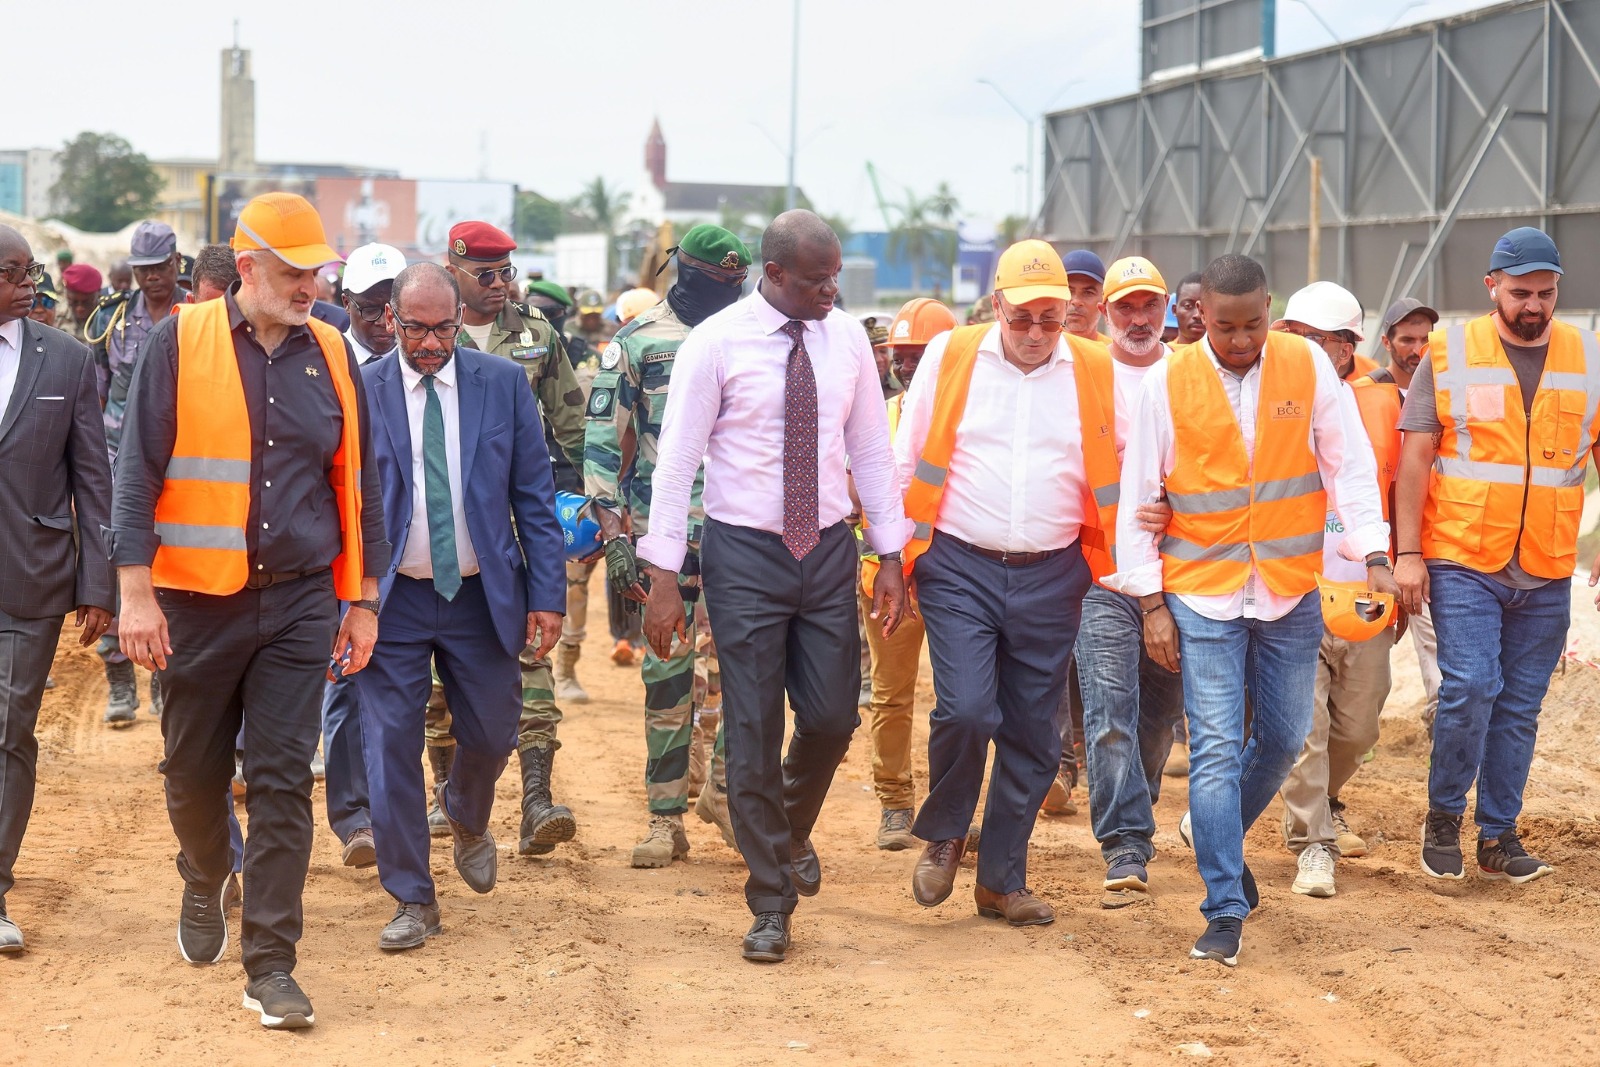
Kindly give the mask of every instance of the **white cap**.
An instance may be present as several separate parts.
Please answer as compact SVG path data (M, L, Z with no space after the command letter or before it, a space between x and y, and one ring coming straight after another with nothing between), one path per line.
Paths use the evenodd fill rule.
M1357 297L1342 287L1329 281L1317 281L1297 291L1289 298L1280 321L1295 321L1325 333L1350 331L1358 342L1362 339L1363 312Z
M404 255L397 249L389 245L374 243L361 246L351 252L347 259L343 277L343 287L346 292L361 295L382 281L392 281L407 265Z

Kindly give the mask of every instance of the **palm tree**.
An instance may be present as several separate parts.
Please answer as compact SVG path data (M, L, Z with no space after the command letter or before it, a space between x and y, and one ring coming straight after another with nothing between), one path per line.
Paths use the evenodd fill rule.
M956 252L955 229L937 220L941 212L954 213L954 199L941 200L941 194L948 194L948 187L941 185L941 191L926 199L920 198L910 190L906 190L905 200L898 208L900 219L890 232L886 253L895 262L910 262L912 273L912 289L922 291L922 268L929 258L948 266L953 264Z
M603 176L596 176L571 203L571 209L590 220L598 230L606 235L607 245L606 277L608 288L612 283L616 268L616 231L627 205L629 194L607 185Z
M1029 220L1019 215L1007 215L997 225L997 235L999 243L1002 247L1008 247L1020 240L1026 235Z
M960 207L959 202L947 182L942 181L927 202L928 209L931 215L946 227L954 227L956 215Z

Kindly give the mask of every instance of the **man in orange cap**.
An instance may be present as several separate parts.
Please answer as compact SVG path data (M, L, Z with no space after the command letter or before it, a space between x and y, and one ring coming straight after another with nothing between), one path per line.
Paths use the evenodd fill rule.
M914 533L904 552L906 572L914 577L939 699L930 719L928 792L912 831L929 843L913 872L913 898L934 907L950 895L979 795L988 748L995 747L974 896L979 914L1018 926L1050 923L1055 911L1027 888L1027 847L1035 819L1058 769L1061 747L1055 716L1068 675L1063 649L1072 647L1091 573L1086 546L1099 571L1108 569L1103 531L1118 481L1111 362L1103 345L1062 333L1072 292L1062 259L1047 242L1027 239L1000 256L995 286L996 325L963 327L931 343L905 400L895 439L896 463Z
M885 638L878 626L863 627L871 653L868 720L872 751L874 790L882 808L877 836L877 848L896 851L916 846L916 839L910 830L915 806L911 751L915 688L924 636L922 620L911 610L895 633ZM955 315L941 301L919 297L904 304L883 334L892 375L902 388L909 388L928 344L959 325ZM881 562L863 538L862 551L861 613L864 619L871 615L875 578ZM891 436L896 433L906 393L900 392L886 401Z
M292 975L302 926L301 899L313 835L311 762L318 735L323 683L333 665L352 675L365 667L377 633L378 578L390 569L377 471L362 464L371 447L362 381L348 343L336 330L311 317L317 269L336 260L315 209L300 196L269 192L245 205L232 241L241 280L220 299L188 306L156 325L136 367L116 473L110 536L121 589L121 646L136 664L160 672L167 807L180 848L177 864L184 883L176 938L183 958L196 965L221 960L229 939L221 897L232 870L225 804L241 722L249 833L244 852L243 966L247 976L244 1003L269 1028L306 1028L316 1017ZM341 621L337 602L351 602Z

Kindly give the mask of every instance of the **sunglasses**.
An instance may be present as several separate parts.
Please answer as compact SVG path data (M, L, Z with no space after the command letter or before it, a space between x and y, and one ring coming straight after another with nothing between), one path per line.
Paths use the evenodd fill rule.
M486 288L492 286L497 275L504 282L509 283L518 276L518 269L514 264L475 272L451 263L452 268L465 275L475 278L480 286Z
M1013 318L1005 317L1005 321L1009 329L1014 332L1024 334L1030 333L1037 326L1043 336L1052 336L1060 333L1064 327L1064 321L1047 319L1039 320L1023 317Z

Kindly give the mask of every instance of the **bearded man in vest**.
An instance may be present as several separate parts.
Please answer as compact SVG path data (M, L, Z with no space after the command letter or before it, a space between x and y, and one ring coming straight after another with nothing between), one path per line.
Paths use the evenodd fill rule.
M912 831L927 844L913 875L913 898L934 907L950 896L981 787L989 745L995 748L974 893L978 914L1022 926L1053 922L1055 910L1026 887L1027 847L1036 816L1057 773L1062 745L1055 721L1092 565L1109 570L1099 506L1113 504L1117 487L1112 370L1104 345L1062 333L1071 291L1065 266L1049 243L1029 239L1007 249L998 262L994 299L997 324L963 327L932 341L906 397L895 441L896 463L914 536L904 552L906 573L914 579L933 667L937 704L930 717L928 792Z
M1600 402L1600 338L1553 319L1562 269L1555 242L1538 229L1519 226L1496 242L1485 279L1493 312L1430 334L1428 354L1414 374L1400 424L1404 437L1396 488L1397 574L1406 611L1429 604L1437 636L1441 683L1434 727L1421 858L1426 875L1457 880L1464 876L1460 834L1468 790L1476 783L1477 862L1482 878L1521 884L1554 871L1522 846L1516 827L1533 753L1541 704L1566 643L1585 479L1596 440L1596 409ZM1589 584L1600 579L1597 560Z
M243 1004L269 1028L302 1028L315 1022L311 1004L292 977L302 925L301 900L312 840L312 768L324 679L332 679L329 654L347 676L365 667L377 633L377 582L389 560L376 470L365 464L370 438L361 378L348 342L336 329L311 317L318 269L336 260L315 210L302 197L270 192L245 205L232 242L241 279L219 300L186 306L152 330L150 347L135 369L113 493L112 560L119 570L123 648L136 663L161 673L166 803L180 849L176 863L184 883L176 938L184 960L205 965L221 960L229 939L221 895L231 873L226 797L240 721L249 830L244 852L243 967L247 977ZM337 602L351 602L341 621Z
M1248 257L1229 255L1215 260L1203 271L1201 300L1207 336L1180 348L1146 374L1123 458L1121 499L1142 504L1165 496L1173 517L1162 536L1144 529L1135 506L1119 509L1117 587L1140 600L1146 645L1152 658L1181 673L1190 734L1190 805L1179 831L1192 846L1207 892L1200 909L1208 924L1190 956L1237 965L1243 922L1259 901L1243 852L1244 835L1280 789L1311 729L1322 618L1317 590L1329 501L1348 532L1339 549L1345 558L1365 562L1371 589L1394 593L1372 449L1340 401L1340 383L1329 360L1302 338L1268 331L1271 304L1262 267ZM1246 688L1252 699L1253 725L1243 749Z
M1325 627L1319 650L1313 729L1282 790L1284 841L1297 856L1297 875L1291 890L1302 895L1329 897L1335 895L1335 860L1367 855L1366 841L1349 828L1339 790L1359 769L1379 738L1379 716L1391 688L1390 653L1404 626L1404 622L1385 627L1366 640L1350 641ZM1362 339L1363 311L1356 296L1334 283L1320 280L1292 294L1275 329L1303 337L1326 353L1340 379L1350 387L1341 391L1341 403L1350 408L1373 450L1385 520L1389 519L1394 476L1399 457L1401 397L1397 385L1358 372L1354 345ZM1347 531L1331 507L1326 520L1322 574L1331 581L1364 581L1363 564L1344 558L1338 551Z

